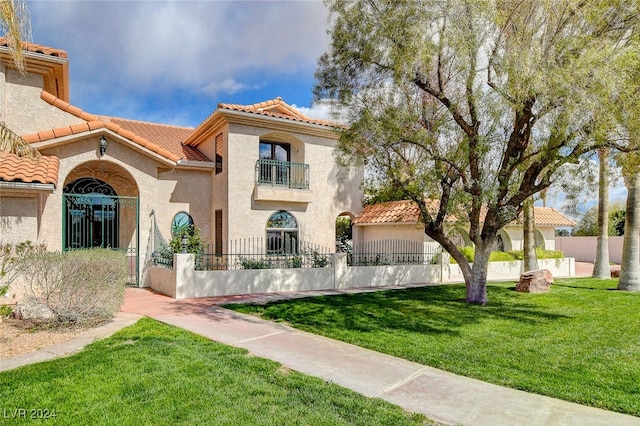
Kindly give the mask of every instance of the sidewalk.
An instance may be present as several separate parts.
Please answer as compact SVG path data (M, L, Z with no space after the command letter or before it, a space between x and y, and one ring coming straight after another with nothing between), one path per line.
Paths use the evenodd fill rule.
M452 374L429 367L294 329L288 326L237 313L217 305L230 302L228 298L205 298L178 301L144 289L127 289L127 298L122 311L146 315L168 324L180 327L219 342L247 349L253 354L279 362L289 368L330 381L370 397L379 397L411 411L423 413L431 419L450 424L479 425L640 425L640 418L606 411L498 386ZM242 301L264 301L261 295L243 298ZM304 293L287 297L302 297ZM278 296L270 295L271 300Z

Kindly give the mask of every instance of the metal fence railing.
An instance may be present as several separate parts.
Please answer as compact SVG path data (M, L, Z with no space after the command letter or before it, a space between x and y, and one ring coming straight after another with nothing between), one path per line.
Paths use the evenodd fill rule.
M333 253L328 249L317 245L304 242L299 242L297 246L277 251L267 250L265 238L251 238L231 241L224 244L217 252L213 244L205 246L201 254L196 255L196 270L223 270L256 269L308 268L323 268L332 266Z
M168 269L173 269L174 253L169 250L162 250L160 251L154 251L151 256L151 261L154 266L159 266L164 267Z
M262 185L284 187L294 189L300 189L309 190L309 164L287 162L265 159L259 159L256 163L255 171L256 175L256 185Z
M333 251L320 246L305 242L300 242L294 247L283 245L281 251L267 252L267 243L265 238L249 238L225 242L217 251L214 244L205 245L200 253L195 255L195 269L200 270L280 269L285 268L321 268L333 266ZM443 248L436 244L402 240L379 240L355 245L347 253L348 266L418 265L437 264ZM156 265L171 269L173 265L173 253L168 250L161 250L152 253L152 262Z
M438 261L438 256L442 253L442 249L437 245L427 243L404 240L380 240L376 241L372 241L362 244L354 245L352 251L348 256L348 266L406 265L423 265L436 264Z

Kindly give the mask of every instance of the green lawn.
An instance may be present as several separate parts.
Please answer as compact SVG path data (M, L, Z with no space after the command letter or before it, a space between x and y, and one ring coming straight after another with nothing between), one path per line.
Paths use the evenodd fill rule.
M326 425L351 424L415 425L429 423L425 417L406 413L398 407L378 399L370 399L335 385L285 369L277 363L248 355L248 351L219 344L191 333L145 318L111 337L93 344L74 356L28 366L0 374L0 396L3 424L24 424L22 417L56 415L47 424L154 425L200 424L233 425Z
M295 327L459 374L495 383L584 404L640 416L640 294L616 291L617 280L558 279L548 294L530 294L514 292L515 283L491 283L488 288L489 305L484 307L464 304L464 285L452 285L275 302L264 306L227 306L243 312L258 314L268 319L285 321Z

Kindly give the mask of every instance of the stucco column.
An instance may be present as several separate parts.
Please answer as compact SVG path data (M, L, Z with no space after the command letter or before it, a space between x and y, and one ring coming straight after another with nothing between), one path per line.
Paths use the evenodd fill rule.
M449 280L450 272L450 257L449 253L443 250L438 257L438 262L440 266L440 282L444 282Z
M173 269L174 267L176 289L175 294L176 299L180 299L191 298L195 296L195 255L191 253L183 254L179 253L174 255L174 262Z
M346 283L346 275L348 266L347 261L347 253L334 253L333 258L334 282L334 288L347 288L348 283Z

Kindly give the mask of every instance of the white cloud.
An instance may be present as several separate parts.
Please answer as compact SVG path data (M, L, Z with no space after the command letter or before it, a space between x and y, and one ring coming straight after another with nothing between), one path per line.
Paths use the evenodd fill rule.
M220 82L215 81L206 86L202 90L202 92L211 94L215 96L219 94L233 94L240 91L248 89L255 89L260 87L257 85L250 86L239 82L232 78L227 78Z
M271 2L249 1L245 2L217 1L188 2L172 1L128 2L79 2L37 1L31 4L35 42L44 44L52 41L54 47L81 52L82 58L70 58L82 74L105 80L117 81L126 86L144 86L162 90L162 85L176 86L188 90L203 90L217 81L235 81L235 90L256 85L242 78L258 71L290 75L304 70L311 73L315 70L316 59L327 46L326 23L327 13L321 2Z

